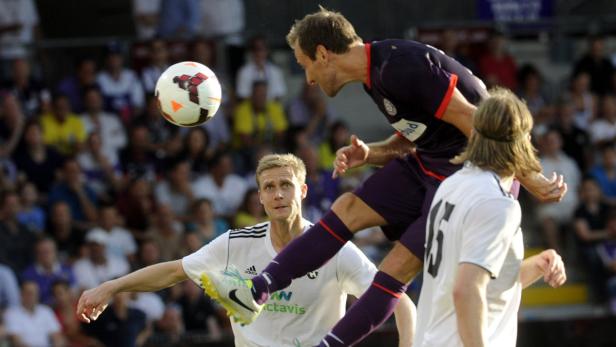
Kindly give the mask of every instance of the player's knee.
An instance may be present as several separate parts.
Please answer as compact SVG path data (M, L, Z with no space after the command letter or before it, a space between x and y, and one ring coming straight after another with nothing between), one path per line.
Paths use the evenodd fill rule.
M385 221L373 210L364 202L354 194L347 192L338 197L331 207L331 209L352 233L369 227L385 224Z

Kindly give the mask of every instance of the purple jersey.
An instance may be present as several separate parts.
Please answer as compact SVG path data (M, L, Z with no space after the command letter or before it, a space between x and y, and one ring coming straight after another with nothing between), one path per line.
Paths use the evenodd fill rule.
M426 154L433 157L444 157L451 158L463 150L467 142L466 136L454 126L441 120L456 86L470 103L477 105L481 100L488 96L485 85L464 66L434 47L414 41L402 40L384 40L365 45L368 58L369 78L365 89L398 133L417 145L418 154Z

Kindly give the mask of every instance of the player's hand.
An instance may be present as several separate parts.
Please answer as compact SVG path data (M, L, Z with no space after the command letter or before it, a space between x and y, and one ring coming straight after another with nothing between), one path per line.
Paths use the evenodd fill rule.
M97 319L106 308L113 294L112 290L109 287L108 282L106 282L97 287L84 291L79 299L77 307L77 316L80 321L88 323Z
M332 178L336 178L340 175L344 174L348 169L360 166L365 164L370 150L366 144L355 135L351 135L351 144L338 149L333 165L335 166L332 174Z
M559 287L565 283L567 278L564 264L560 255L555 251L551 249L544 251L538 255L535 259L535 265L540 269L543 274L544 281L552 287Z
M542 173L533 173L526 176L516 176L522 185L537 199L542 202L557 202L561 201L567 192L567 186L562 175L558 175L554 172L549 180Z

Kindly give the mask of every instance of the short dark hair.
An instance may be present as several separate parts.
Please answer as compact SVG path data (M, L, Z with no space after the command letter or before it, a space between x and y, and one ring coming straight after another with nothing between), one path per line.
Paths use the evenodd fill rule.
M362 41L360 37L356 34L355 30L351 23L340 13L331 11L319 6L319 11L307 15L302 19L295 22L286 37L288 43L292 48L297 42L304 53L313 61L316 57L316 46L323 45L326 49L338 54L345 53L349 51L351 44Z

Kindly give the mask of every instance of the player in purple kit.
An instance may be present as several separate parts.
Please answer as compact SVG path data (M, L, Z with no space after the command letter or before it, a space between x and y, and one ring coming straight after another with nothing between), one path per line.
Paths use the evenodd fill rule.
M319 268L338 252L355 232L373 226L381 226L388 238L397 241L381 264L371 286L324 339L319 346L349 346L358 342L391 315L398 298L423 265L426 219L434 193L442 180L460 168L449 160L464 149L471 131L475 106L488 95L483 83L466 68L434 47L412 41L400 40L387 40L363 44L353 27L342 15L322 8L318 12L308 15L293 25L287 37L298 62L305 70L307 83L319 85L328 96L334 97L345 84L352 82L363 82L365 90L373 99L389 122L396 130L396 134L381 142L368 144L353 135L350 145L338 150L335 162L334 176L344 173L347 169L367 164L383 166L354 192L341 195L322 219L287 247L255 279L242 281L231 281L227 273L208 273L206 287L215 293L229 313L247 324L254 319L271 293L287 287L291 281ZM539 171L515 174L525 187L541 201L559 201L567 191L562 176L546 179Z

